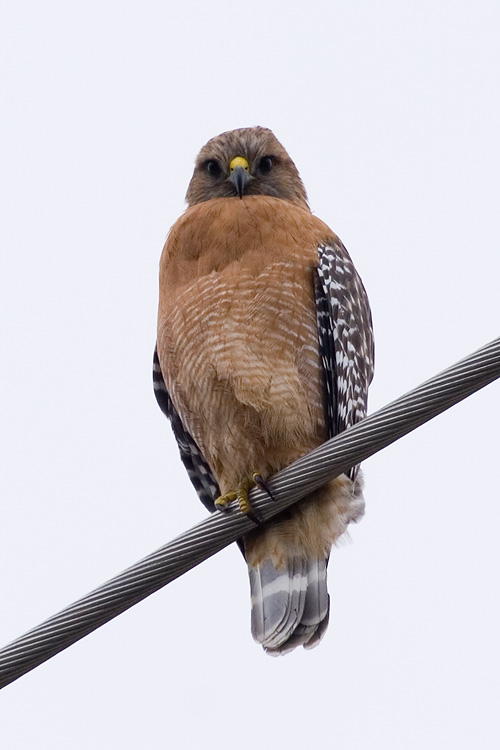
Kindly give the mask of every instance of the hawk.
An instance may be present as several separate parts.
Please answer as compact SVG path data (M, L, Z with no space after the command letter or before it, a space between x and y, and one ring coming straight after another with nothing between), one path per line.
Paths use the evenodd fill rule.
M229 131L210 140L199 152L186 197L188 208L170 230L160 261L158 328L153 372L156 398L172 425L182 460L202 502L211 512L237 498L242 510L251 514L247 491L256 481L265 487L265 479L366 416L368 387L373 375L373 345L371 315L365 289L344 246L328 226L311 213L302 181L288 153L268 128L258 127ZM252 634L270 655L285 654L301 644L308 649L318 644L328 625L327 565L331 549L352 522L358 521L365 511L359 467L355 467L241 539L241 547L249 569Z

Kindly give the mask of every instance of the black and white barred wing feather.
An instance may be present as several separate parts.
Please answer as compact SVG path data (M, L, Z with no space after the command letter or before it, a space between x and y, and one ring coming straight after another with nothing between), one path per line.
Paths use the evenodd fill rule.
M220 490L209 466L194 439L185 428L179 415L175 409L165 384L161 369L156 347L155 346L153 365L153 382L155 395L160 408L170 421L179 448L181 459L187 471L189 477L201 501L211 513L215 510L214 501L220 494Z
M368 387L373 377L374 351L371 313L366 292L347 251L339 239L318 246L319 261L317 270L316 299L320 353L324 371L327 403L326 409L330 438L336 435L366 417ZM355 467L348 473L352 480L356 478L359 467Z

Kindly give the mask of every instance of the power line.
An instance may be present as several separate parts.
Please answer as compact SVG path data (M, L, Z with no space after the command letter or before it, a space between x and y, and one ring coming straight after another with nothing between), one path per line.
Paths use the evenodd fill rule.
M255 527L253 522L241 513L234 504L225 512L217 512L93 591L0 650L0 688L7 685L194 567ZM294 503L316 488L377 452L499 377L500 373L500 337L378 411L358 424L327 442L274 476L268 483L273 495L274 501L261 489L254 489L250 494L251 504L259 518L265 521Z

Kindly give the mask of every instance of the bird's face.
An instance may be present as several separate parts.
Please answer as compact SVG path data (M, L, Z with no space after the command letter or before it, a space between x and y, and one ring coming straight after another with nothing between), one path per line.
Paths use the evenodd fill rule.
M209 200L222 197L236 197L243 198L247 195L267 195L291 201L307 208L307 198L305 190L295 165L283 147L269 129L258 127L229 131L210 140L201 150L196 160L195 169L186 194L186 200L190 206Z

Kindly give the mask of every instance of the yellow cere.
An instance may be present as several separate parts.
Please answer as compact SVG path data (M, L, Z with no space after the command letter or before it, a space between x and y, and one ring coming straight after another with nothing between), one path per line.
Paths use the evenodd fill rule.
M240 166L247 172L249 171L249 164L246 158L239 156L235 156L231 161L229 165L230 171L231 173L234 172L237 167Z

